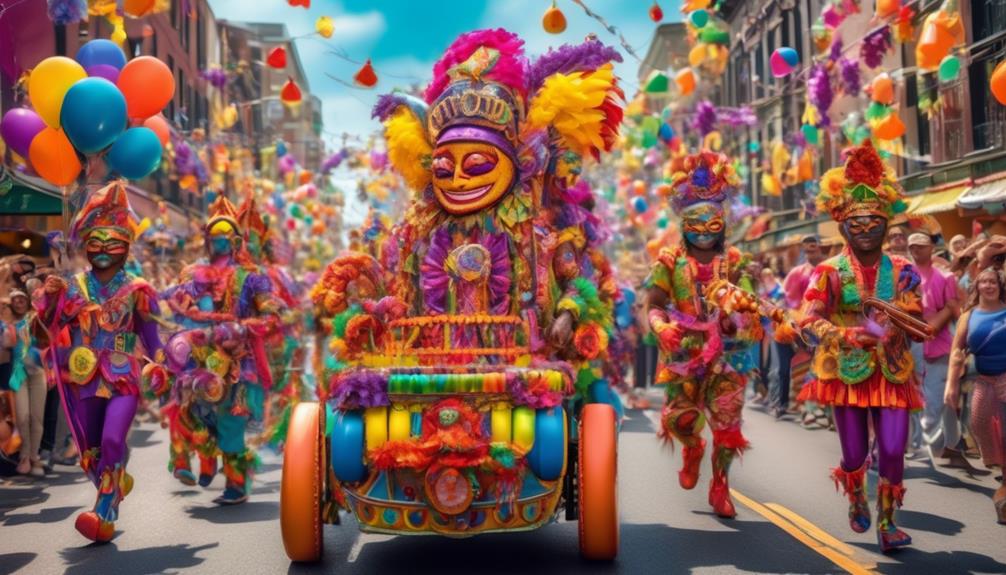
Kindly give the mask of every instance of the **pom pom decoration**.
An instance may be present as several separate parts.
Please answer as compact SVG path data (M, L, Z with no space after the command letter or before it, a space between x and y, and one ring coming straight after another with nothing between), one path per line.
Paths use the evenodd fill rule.
M997 101L1006 107L1006 59L996 66L990 78L990 90Z
M714 131L717 120L717 115L716 108L709 100L703 100L697 104L694 117L693 116L692 126L700 135L704 137Z
M432 146L428 140L424 126L417 116L407 106L400 106L385 122L385 129L389 161L402 176L413 190L422 191L429 185L431 177L429 166L432 153Z
M268 52L266 60L267 65L276 69L285 69L287 65L287 52L284 46L276 46Z
M292 78L289 78L283 86L280 93L280 98L283 104L288 105L294 105L300 103L302 99L302 94L299 87Z
M844 58L839 61L840 76L842 81L842 89L845 94L851 96L857 96L860 90L861 86L860 70L858 60L851 58Z
M428 86L423 95L425 101L430 104L437 99L450 82L449 70L458 64L465 62L480 48L494 49L500 53L500 58L484 75L485 79L498 82L514 90L522 97L526 96L526 87L527 62L523 55L523 40L515 34L500 28L474 31L463 34L454 41L443 56L435 63L433 71L433 80Z
M547 33L554 34L559 34L565 31L567 26L567 22L564 14L556 5L554 0L552 6L545 11L542 20L542 26Z
M649 9L648 14L650 19L654 22L660 22L663 18L663 11L655 0ZM704 23L701 25L696 25L697 28L701 28Z
M362 67L355 73L353 78L355 83L359 86L367 88L373 88L378 82L378 78L375 72L370 59L368 59Z
M885 54L893 48L893 43L890 28L885 26L869 34L864 38L860 48L860 55L864 63L868 68L873 69L881 65Z
M811 71L807 84L808 90L808 101L822 113L822 123L827 116L827 111L831 106L833 99L833 94L828 73L826 67L821 64L817 64Z
M796 67L799 63L799 55L793 48L787 47L782 47L775 49L770 57L770 65L773 76L777 78L781 78L790 74Z

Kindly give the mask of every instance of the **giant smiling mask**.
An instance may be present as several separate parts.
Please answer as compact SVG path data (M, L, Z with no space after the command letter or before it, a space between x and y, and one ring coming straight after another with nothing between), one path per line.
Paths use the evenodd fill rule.
M515 177L515 168L513 160L499 148L489 143L473 141L457 141L441 144L434 150L432 164L434 194L442 207L448 212L455 215L464 215L490 207L511 190Z

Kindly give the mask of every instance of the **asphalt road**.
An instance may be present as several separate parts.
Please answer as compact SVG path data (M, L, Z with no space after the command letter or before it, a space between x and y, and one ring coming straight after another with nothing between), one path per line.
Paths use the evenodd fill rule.
M840 458L837 437L828 431L807 431L792 422L777 422L762 412L748 408L744 430L754 446L734 468L733 479L739 515L734 521L717 519L706 505L707 467L697 490L682 492L676 480L680 456L660 444L654 434L655 411L629 411L619 443L621 536L620 556L614 563L592 564L578 559L576 524L560 522L534 532L456 540L436 537L396 537L361 534L352 519L326 529L325 560L315 565L290 565L284 554L278 524L281 460L267 452L251 502L235 508L218 508L210 502L222 488L222 476L207 490L182 486L167 473L167 434L154 424L143 424L133 430L130 468L137 486L122 505L117 537L108 545L87 545L73 528L74 515L92 505L94 492L76 468L60 467L44 480L9 479L0 484L0 574L185 573L239 574L282 573L352 573L371 574L416 573L737 573L1006 573L1006 528L995 523L990 498L995 486L992 476L970 477L960 471L932 467L928 460L910 460L907 472L908 492L900 523L914 536L915 546L891 556L880 555L872 531L859 536L848 529L845 504L827 474Z

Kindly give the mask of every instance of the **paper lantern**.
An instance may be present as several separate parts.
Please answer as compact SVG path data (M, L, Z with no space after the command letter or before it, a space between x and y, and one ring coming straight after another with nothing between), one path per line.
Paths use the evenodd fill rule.
M669 79L665 73L657 71L655 71L650 74L644 87L644 92L649 93L667 93L669 86Z
M875 78L871 83L870 88L871 99L875 102L887 105L894 103L894 88L893 81L887 73L882 73Z
M990 79L990 89L998 102L1003 105L1006 105L1006 60L1005 60L997 65Z
M924 70L931 71L936 70L941 62L949 53L952 48L964 41L964 32L959 13L957 13L942 8L926 17L916 48L916 58L918 67Z
M876 138L887 141L894 140L901 137L905 133L906 127L896 112L892 112L885 118L877 123L874 127L873 134Z
M280 97L282 102L287 105L291 105L298 104L302 98L302 94L300 89L291 77L287 81L283 86L281 90Z
M788 47L781 47L774 50L770 58L770 66L773 76L780 78L784 77L791 73L799 63L799 56L795 49Z
M663 14L662 10L655 0L650 8L648 13L650 18L653 22L659 22L663 19Z
M552 34L559 34L566 30L567 24L565 16L553 1L552 6L543 14L542 25L545 31Z
M362 67L355 73L353 78L355 83L361 87L370 88L374 87L378 82L378 78L373 67L370 59L368 59Z
M691 94L694 90L696 86L696 79L693 71L690 68L679 71L675 76L675 81L680 91L681 95L686 96Z
M268 52L266 63L271 67L277 69L285 69L287 64L287 56L286 49L282 46L276 46Z

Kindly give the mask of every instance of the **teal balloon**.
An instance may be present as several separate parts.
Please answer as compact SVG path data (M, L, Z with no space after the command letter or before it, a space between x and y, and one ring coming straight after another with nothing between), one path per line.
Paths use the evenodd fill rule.
M949 82L957 79L960 71L960 61L958 57L954 55L947 55L941 62L938 69L938 77L941 82Z
M752 153L756 153L760 150L761 146L760 147L760 142L756 141L751 141L748 145L748 150Z
M694 11L689 14L689 20L695 28L700 29L704 27L708 23L709 19L709 13L703 9L699 9Z
M62 128L71 142L77 150L85 154L97 153L112 144L123 132L127 126L126 105L125 98L116 86L103 78L89 77L80 80L73 84L64 96L60 114L60 120Z
M810 124L804 124L801 128L802 133L807 143L811 145L819 145L819 130L814 126Z
M666 229L668 225L669 221L667 217L666 216L662 216L657 219L656 225L657 224L658 229Z
M106 161L110 169L128 179L142 179L157 169L160 164L163 150L158 136L151 130L145 127L135 127L127 130L120 135L110 147L106 156Z

